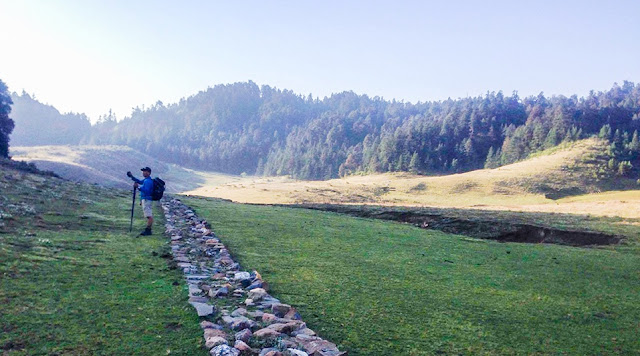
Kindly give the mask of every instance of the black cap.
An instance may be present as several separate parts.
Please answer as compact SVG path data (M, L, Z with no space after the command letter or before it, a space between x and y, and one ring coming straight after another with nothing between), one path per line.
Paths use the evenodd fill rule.
M151 168L147 167L143 167L142 169L141 167L141 171L146 171L151 172Z

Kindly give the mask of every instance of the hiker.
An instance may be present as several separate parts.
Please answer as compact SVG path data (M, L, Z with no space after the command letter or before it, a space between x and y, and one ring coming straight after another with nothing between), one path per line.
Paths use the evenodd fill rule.
M151 168L145 167L141 169L144 179L142 180L138 179L131 174L131 172L127 172L127 176L131 178L134 182L134 189L137 188L140 192L140 197L144 215L147 219L147 225L144 231L139 234L142 236L147 236L152 234L152 226L153 222L152 205L153 199L152 201L153 184L154 186L153 179L150 177L151 173Z

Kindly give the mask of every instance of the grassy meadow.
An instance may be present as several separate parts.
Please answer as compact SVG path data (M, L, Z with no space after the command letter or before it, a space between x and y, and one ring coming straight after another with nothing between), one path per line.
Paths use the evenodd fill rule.
M425 176L403 173L352 176L326 181L299 181L284 177L240 177L194 171L153 161L171 191L204 197L185 196L183 200L211 223L215 231L246 270L257 269L270 284L272 294L297 308L309 326L353 355L463 355L640 354L640 272L640 193L635 180L602 174L606 161L601 140L589 139L556 148L509 166L445 176ZM2 355L55 355L204 354L197 317L189 305L180 273L166 264L167 243L159 230L150 238L135 238L128 232L130 193L25 173L2 166L0 173L0 317ZM412 225L281 206L240 204L214 198L261 204L339 204L394 207L430 207L453 218L487 222L498 221L610 233L627 237L621 245L587 248L540 244L502 243L418 228ZM54 170L73 165L67 178L111 179L119 185L122 173L148 163L118 157L131 156L131 148L57 147L18 148L16 158L51 163ZM136 231L143 227L140 210L136 210Z
M607 156L603 154L606 142L595 139L587 139L565 144L537 154L530 159L501 167L442 176L425 176L406 173L393 173L350 176L326 181L303 181L282 177L246 177L225 183L219 180L207 182L196 189L183 194L222 198L245 203L270 204L365 204L395 206L426 206L454 208L588 214L600 216L617 216L631 218L640 218L640 210L635 208L640 202L640 191L635 179L606 175ZM609 194L611 190L618 194Z
M410 225L352 217L332 213L282 207L245 205L204 198L188 198L184 201L206 218L244 268L259 270L270 285L272 294L296 306L309 326L353 355L514 354L568 354L579 355L640 353L640 340L637 336L640 316L640 252L636 243L638 228L628 227L634 243L606 248L580 248L541 244L500 243L416 228Z
M628 218L640 218L640 210L635 208L640 202L640 187L634 179L607 174L606 142L592 138L575 142L565 143L534 155L526 160L494 169L486 169L452 175L430 176L400 173L357 175L325 181L304 181L283 177L268 177L238 176L192 170L161 162L122 146L65 146L11 147L11 154L16 159L35 163L42 168L52 170L65 178L122 187L130 185L123 172L148 165L155 169L152 175L161 177L166 181L168 192L227 199L244 203L271 204L364 204L394 206L424 206L471 209L556 213L565 213Z
M144 225L137 205L133 234L129 232L131 197L126 191L109 190L85 184L77 184L50 177L29 174L0 165L0 331L0 349L3 355L205 355L197 316L187 302L187 294L180 271L170 269L166 259L168 250L161 228L162 218L158 218L158 227L153 236L142 238L134 237Z

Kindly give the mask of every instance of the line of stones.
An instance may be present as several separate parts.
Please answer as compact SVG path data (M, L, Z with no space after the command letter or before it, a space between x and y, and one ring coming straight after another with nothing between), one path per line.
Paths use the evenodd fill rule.
M183 269L189 292L189 303L194 307L201 319L201 326L204 332L205 345L212 356L231 356L248 355L271 356L341 356L347 353L339 351L335 344L321 338L302 321L299 313L289 305L282 303L267 293L268 287L258 272L241 271L239 264L233 261L229 252L210 228L207 222L196 215L194 211L177 199L162 202L166 220L166 233L171 239L171 247L173 258L179 268Z

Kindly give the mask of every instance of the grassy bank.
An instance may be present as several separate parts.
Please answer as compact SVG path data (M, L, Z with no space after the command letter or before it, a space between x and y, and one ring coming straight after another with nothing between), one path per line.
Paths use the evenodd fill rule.
M158 355L163 354L204 355L196 314L187 303L187 295L179 271L170 269L162 257L167 251L166 239L161 235L161 218L154 236L134 239L135 232L143 228L138 206L134 233L128 233L131 198L127 193L71 183L54 178L28 174L4 167L0 167L0 269L0 347L4 355Z
M278 207L242 205L212 200L191 198L184 200L211 222L214 229L245 269L258 269L270 284L272 294L298 307L309 326L355 355L506 354L631 354L640 352L640 342L637 337L640 295L640 254L635 247L592 249L557 246L501 243L419 229L396 223L356 218L330 213Z

